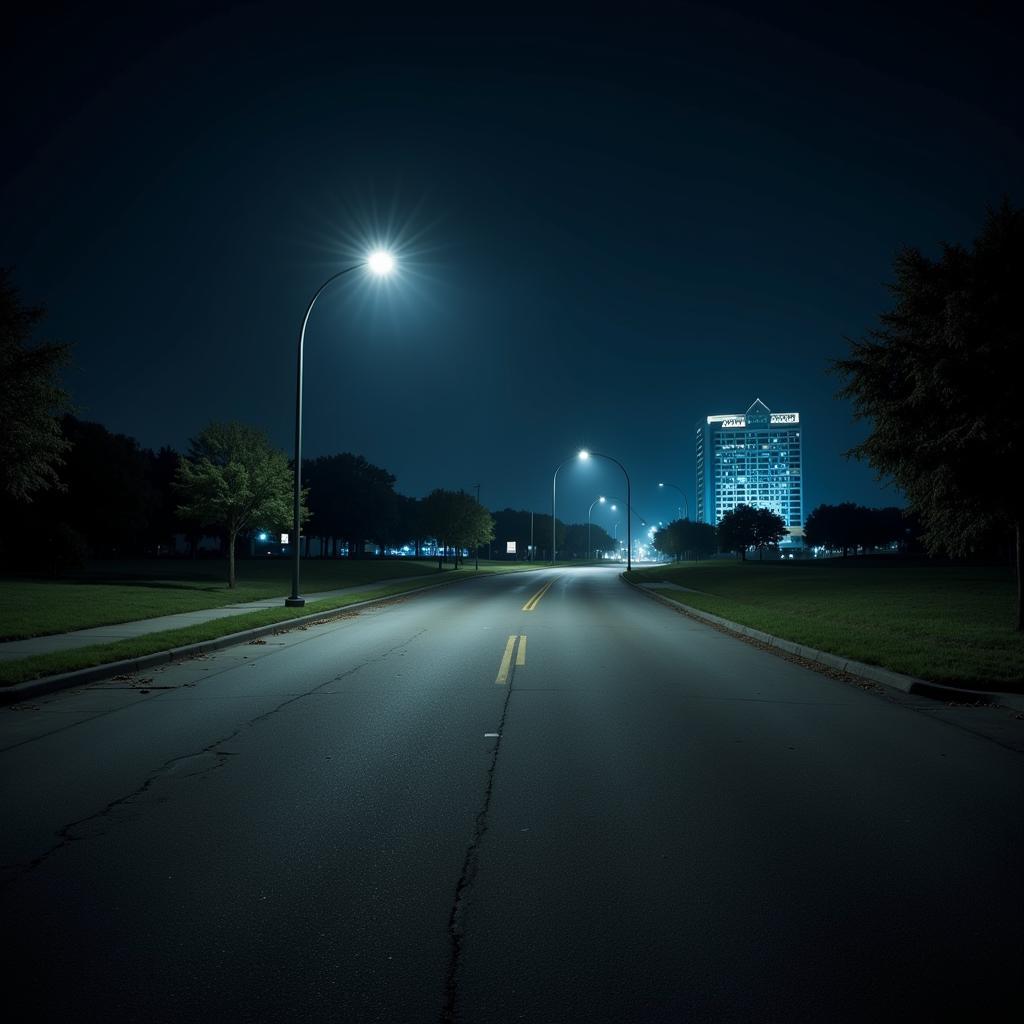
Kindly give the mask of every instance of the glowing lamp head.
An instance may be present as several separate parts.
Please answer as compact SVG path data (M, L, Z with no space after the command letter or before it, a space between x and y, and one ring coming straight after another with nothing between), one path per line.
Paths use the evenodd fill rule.
M578 454L578 458L585 461L590 458L590 454L588 450L584 449L581 449Z
M602 496L598 499L600 503L604 503L606 502L606 498Z
M395 264L395 259L390 253L384 250L377 250L370 254L367 260L367 265L370 271L377 276L382 277L389 275L393 271Z
M663 482L659 482L657 486L660 488L665 486Z

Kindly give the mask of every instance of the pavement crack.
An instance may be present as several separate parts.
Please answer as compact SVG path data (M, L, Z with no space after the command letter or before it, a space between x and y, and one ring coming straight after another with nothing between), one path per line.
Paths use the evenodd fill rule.
M445 988L445 1000L440 1019L442 1024L453 1024L457 1021L458 975L465 931L464 920L469 895L478 872L480 846L489 826L489 814L497 762L504 731L505 722L513 689L511 680L508 685L497 729L498 736L495 743L487 773L482 807L476 816L473 833L465 855L460 876L457 882L448 924L450 952Z
M27 862L1 865L0 889L7 887L37 868L58 852L77 842L104 836L112 825L129 817L134 807L159 781L184 768L189 769L179 778L186 779L204 775L223 766L237 752L219 751L215 749L239 735L246 725L225 736L217 739L199 751L171 758L150 772L139 786L129 793L112 800L96 812L61 826L56 833L57 841L42 853Z
M48 860L58 852L82 840L101 837L115 823L128 817L136 804L161 780L173 776L180 780L193 779L207 774L223 766L238 751L220 751L215 748L229 742L257 724L265 721L295 702L310 696L327 686L389 656L412 643L428 630L422 629L392 647L311 689L283 700L273 708L245 722L232 732L217 739L200 750L171 758L149 772L140 785L130 792L109 802L100 810L62 826L56 832L56 842L42 853L27 861L0 865L0 889L7 887Z

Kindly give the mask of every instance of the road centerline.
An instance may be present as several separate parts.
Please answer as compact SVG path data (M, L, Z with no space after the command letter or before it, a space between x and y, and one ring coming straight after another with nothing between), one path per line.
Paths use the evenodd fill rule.
M519 635L519 642L517 650L515 663L518 668L526 665L526 653L527 635Z
M524 605L522 611L527 612L535 610L540 601L553 584L559 577L555 576L544 584Z
M510 635L507 640L495 684L500 685L507 683L508 678L511 667L513 653L516 642L516 635Z

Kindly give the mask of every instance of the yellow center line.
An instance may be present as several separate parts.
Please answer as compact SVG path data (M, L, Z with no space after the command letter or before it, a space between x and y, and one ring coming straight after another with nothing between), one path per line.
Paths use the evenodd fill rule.
M516 666L525 666L526 662L526 649L527 639L526 635L519 635L519 644L516 657Z
M539 591L530 598L522 608L523 611L531 611L535 609L542 598L558 577L556 576L551 579L541 587Z
M495 682L496 685L507 683L508 676L510 671L513 651L516 641L516 635L509 635L506 646Z

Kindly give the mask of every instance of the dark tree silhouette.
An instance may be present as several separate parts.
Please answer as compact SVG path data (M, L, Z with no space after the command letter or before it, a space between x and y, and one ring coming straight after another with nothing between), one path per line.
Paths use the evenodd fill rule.
M757 508L741 503L722 517L717 528L720 550L737 552L745 562L748 548L756 548L762 558L765 547L775 547L789 532L782 517L769 509Z
M21 503L30 502L35 493L59 486L58 470L70 445L62 434L58 417L69 407L68 396L57 382L57 371L69 361L70 346L66 344L31 343L32 335L45 314L43 307L24 307L11 280L11 270L0 267L0 410L0 496Z
M673 521L655 532L652 543L656 550L671 557L677 561L681 559L697 559L712 554L719 549L715 528L706 523L692 521L687 518Z
M303 462L303 479L309 486L314 535L320 538L322 551L326 552L329 541L340 539L345 542L350 558L362 557L367 539L383 546L393 535L398 513L398 498L393 489L395 477L386 470L367 461L363 456L345 452Z
M463 491L435 489L422 502L424 522L430 533L439 542L439 568L442 567L443 553L449 546L454 548L455 567L458 567L459 553L462 548L472 548L490 541L493 537L494 521L489 512L470 495Z
M1024 213L1004 201L998 209L990 210L984 228L970 249L946 243L935 261L913 248L902 249L895 260L894 305L863 340L851 341L852 353L833 366L847 381L839 396L854 400L856 418L871 420L872 433L848 454L865 460L901 487L924 524L924 540L931 552L967 555L979 534L998 527L1014 534L1016 548L1017 628L1024 631L1024 476L1015 470L1024 463L1024 407L1019 394L1019 370L1024 322Z

